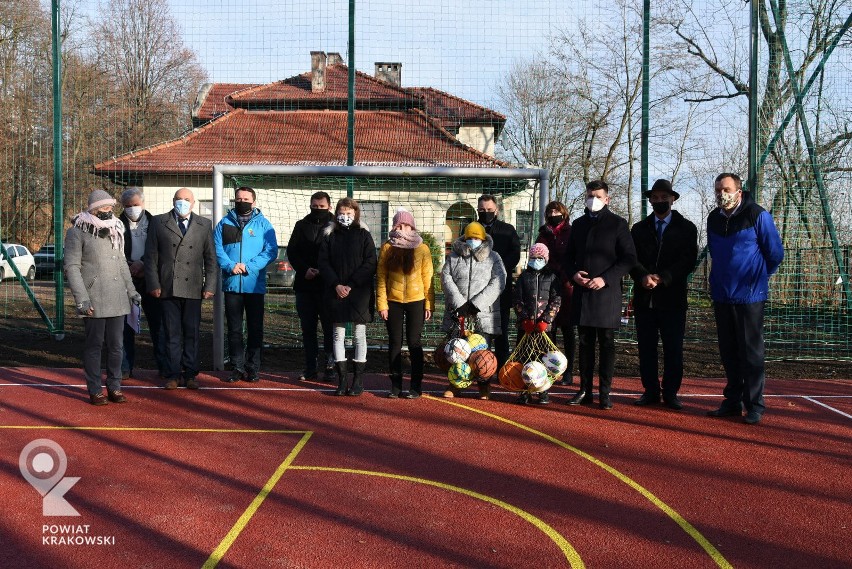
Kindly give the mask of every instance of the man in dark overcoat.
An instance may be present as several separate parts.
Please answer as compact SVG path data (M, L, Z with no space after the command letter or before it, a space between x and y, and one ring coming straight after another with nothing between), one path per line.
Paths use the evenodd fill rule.
M634 404L641 406L659 403L661 398L666 406L677 411L683 407L677 395L683 378L683 344L685 332L687 305L687 282L696 265L698 250L696 226L671 207L679 197L669 180L659 179L644 195L651 203L654 212L632 226L631 233L636 249L638 262L630 272L634 281L633 294L633 306L639 353L640 373L644 393ZM658 340L662 340L664 361L662 387L658 373Z
M636 263L636 253L626 220L609 210L609 199L608 185L599 179L586 184L586 209L584 215L573 221L570 240L567 248L565 269L575 283L572 312L574 320L578 324L580 389L567 404L593 403L593 382L595 358L595 347L599 344L599 408L612 409L610 394L615 362L615 333L621 323L622 301L622 279Z

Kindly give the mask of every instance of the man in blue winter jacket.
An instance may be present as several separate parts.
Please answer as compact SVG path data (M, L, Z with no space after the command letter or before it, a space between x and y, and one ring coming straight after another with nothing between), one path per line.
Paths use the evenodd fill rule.
M213 236L218 261L221 268L229 352L233 370L229 377L221 380L229 383L241 380L258 382L263 341L264 302L266 289L266 266L277 257L278 249L275 230L259 209L255 209L256 191L249 187L239 187L235 193L235 207L227 213L215 228ZM245 314L247 341L243 341L243 314Z
M710 212L707 221L708 248L713 261L709 278L716 322L720 354L727 380L722 405L707 414L714 417L741 416L744 406L746 413L745 422L751 424L759 423L765 410L763 393L765 380L765 353L763 329L765 303L769 293L768 278L776 272L784 257L783 246L771 215L756 203L749 193L742 190L742 180L737 174L721 173L715 179L715 192L718 207Z

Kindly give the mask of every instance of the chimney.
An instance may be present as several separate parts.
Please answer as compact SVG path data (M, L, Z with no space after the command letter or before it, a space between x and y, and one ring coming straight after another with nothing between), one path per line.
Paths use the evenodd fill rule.
M327 60L327 66L336 65L340 65L344 63L341 54L337 52L329 52Z
M324 92L326 87L325 77L326 67L326 53L323 51L311 51L311 88L312 92Z
M402 64L398 62L375 62L375 78L382 81L390 84L396 87L401 87L401 68Z

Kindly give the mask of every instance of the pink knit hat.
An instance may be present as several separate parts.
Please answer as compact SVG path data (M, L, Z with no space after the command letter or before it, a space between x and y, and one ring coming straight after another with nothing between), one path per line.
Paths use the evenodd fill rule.
M413 216L410 212L403 208L399 208L393 218L392 227L395 227L400 224L406 224L410 226L416 230L416 226L415 221Z
M535 243L529 250L529 258L538 257L542 258L546 261L550 260L549 259L549 251L546 245L542 243Z

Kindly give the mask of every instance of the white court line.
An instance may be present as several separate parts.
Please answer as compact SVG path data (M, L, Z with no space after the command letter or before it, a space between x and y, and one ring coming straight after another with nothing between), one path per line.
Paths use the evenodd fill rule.
M804 397L804 399L808 400L816 404L832 411L842 416L847 418L852 419L852 415L848 414L826 404L816 400L811 397Z

